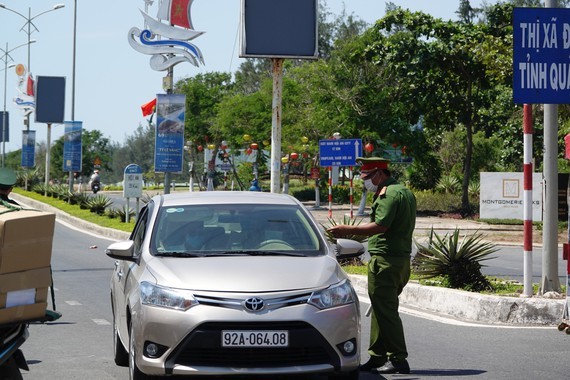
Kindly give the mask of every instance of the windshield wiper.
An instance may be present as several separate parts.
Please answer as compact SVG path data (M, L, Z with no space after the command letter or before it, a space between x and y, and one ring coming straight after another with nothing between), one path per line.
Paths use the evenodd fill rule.
M201 257L206 256L202 253L182 252L160 252L155 255L155 256L166 257Z
M245 251L244 250L240 251L231 251L227 253L234 254L239 254L255 256L284 256L301 257L305 256L304 254L291 251L277 251L275 250L269 251L249 250Z

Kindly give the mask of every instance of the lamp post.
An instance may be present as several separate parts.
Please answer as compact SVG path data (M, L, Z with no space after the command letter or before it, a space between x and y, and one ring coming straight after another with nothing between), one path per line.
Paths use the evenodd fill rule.
M0 2L0 8L14 13L22 17L26 21L20 30L25 32L28 37L28 50L27 69L29 74L31 71L31 51L30 47L31 41L31 34L35 31L39 31L38 27L32 22L41 15L57 10L66 6L63 4L56 4L50 9L41 12L33 16L32 15L31 7L28 8L28 16L25 15L13 9L9 8L4 4ZM26 129L29 130L30 124L30 113L26 117Z
M1 166L4 167L5 163L5 143L7 131L7 118L6 109L7 87L7 71L9 67L16 66L13 64L8 67L8 62L13 60L9 53L23 46L28 45L28 46L36 40L29 40L27 43L19 45L11 49L8 48L8 43L6 43L6 50L0 48L0 52L2 52L2 59L4 63L4 102L3 106L2 135L2 159Z

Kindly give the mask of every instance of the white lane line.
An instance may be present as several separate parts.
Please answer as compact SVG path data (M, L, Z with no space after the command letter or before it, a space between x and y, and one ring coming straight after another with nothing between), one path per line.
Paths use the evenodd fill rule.
M483 324L462 321L454 319L450 317L441 316L430 313L408 308L404 306L400 306L399 309L402 313L413 316L445 324L466 327L492 328L503 329L553 329L553 326L535 326L513 325L505 325ZM360 301L369 305L370 301L368 297L359 296Z
M104 319L92 319L93 322L98 325L110 325L112 324L108 321Z
M72 301L65 301L68 305L73 306L81 306L82 304L78 301L70 300Z

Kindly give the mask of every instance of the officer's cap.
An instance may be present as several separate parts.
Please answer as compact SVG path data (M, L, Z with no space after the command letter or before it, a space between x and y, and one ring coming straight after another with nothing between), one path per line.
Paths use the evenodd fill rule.
M357 163L360 164L360 175L361 179L366 179L370 175L374 173L379 169L387 169L390 162L390 160L384 158L378 157L369 157L367 158L363 157L359 157L355 159Z

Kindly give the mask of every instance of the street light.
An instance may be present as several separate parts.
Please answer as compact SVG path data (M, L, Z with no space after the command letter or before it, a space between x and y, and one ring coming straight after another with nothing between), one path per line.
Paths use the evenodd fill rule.
M26 22L20 30L26 32L28 39L28 49L27 70L29 74L31 71L31 52L30 47L31 41L31 34L35 31L40 31L37 27L33 22L33 20L46 13L54 11L61 8L66 6L63 4L55 4L52 8L39 13L33 16L31 14L31 7L28 8L28 16L26 16L13 9L9 8L4 4L0 2L0 8L7 10L16 14L23 18ZM30 114L28 114L26 118L26 126L29 131L30 125ZM30 29L33 25L34 30Z
M11 49L8 48L8 43L6 43L6 50L0 48L0 50L3 54L1 59L3 60L4 64L4 101L3 108L2 139L2 159L1 166L4 167L5 161L5 151L6 129L7 119L6 109L7 87L7 71L9 67L15 66L15 64L8 66L8 62L14 60L10 55L11 52L23 46L28 45L28 46L36 40L29 40L28 42L17 46Z

